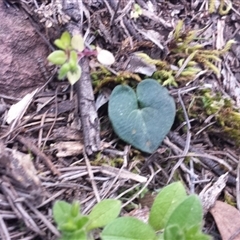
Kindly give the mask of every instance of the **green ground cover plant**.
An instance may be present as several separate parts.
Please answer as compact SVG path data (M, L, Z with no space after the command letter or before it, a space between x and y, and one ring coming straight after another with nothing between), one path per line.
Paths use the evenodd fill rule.
M169 131L173 123L175 116L175 104L173 99L168 93L167 89L161 86L158 82L153 79L147 79L140 82L136 88L136 93L129 85L118 85L113 91L110 97L108 113L115 132L120 138L140 150L149 153L154 152L159 146ZM85 47L84 41L81 35L74 35L72 38L68 32L64 32L59 39L56 39L54 43L60 49L53 52L48 56L48 60L52 63L60 66L59 71L58 78L63 79L67 77L71 84L75 84L81 77L81 67L79 64L79 60L85 56L96 56L101 63L108 64L114 63L113 61L107 62L112 59L107 55L112 54L105 50L96 50Z
M53 213L54 219L61 233L61 240L93 240L97 230L98 234L102 240L161 240L207 240L211 237L202 232L202 226L203 212L201 203L199 197L196 195L187 195L183 185L179 182L175 182L163 188L156 197L150 211L148 223L145 223L136 218L127 216L119 216L121 209L121 204L120 200L108 199L103 200L95 205L91 212L87 215L82 215L80 212L80 206L78 202L70 204L64 201L56 201L53 207Z

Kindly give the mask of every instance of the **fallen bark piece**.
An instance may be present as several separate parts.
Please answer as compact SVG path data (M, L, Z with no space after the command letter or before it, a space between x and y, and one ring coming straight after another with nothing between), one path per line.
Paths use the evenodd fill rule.
M53 129L51 137L54 139L61 141L83 141L82 135L80 131L74 128L66 127L67 126L63 126L56 129Z
M84 143L84 149L87 155L92 155L92 154L101 150L100 133L100 124L97 113L95 103L95 99L93 91L92 82L90 75L90 71L89 60L87 57L83 57L79 62L79 64L82 70L81 76L79 81L75 83L78 99L78 106L81 120L82 128ZM78 4L78 1L74 2L70 0L66 0L63 8L64 12L70 16L77 21L73 25L73 22L69 22L66 28L72 36L78 34L83 34L82 29L78 29L82 24L81 20L83 16L79 16L84 13L85 16L90 24L90 16L88 11L84 4ZM74 9L76 11L67 11L70 9Z
M45 165L49 168L54 175L58 175L59 177L60 173L59 171L52 162L49 156L48 156L44 153L29 140L19 135L16 138L17 140L23 144L31 151L43 161Z
M60 142L53 144L53 150L57 150L57 154L56 155L58 158L63 157L77 156L78 155L83 153L83 148L85 147L81 143L77 141L78 142L70 141L63 141L65 142Z
M210 187L208 185L203 189L199 195L200 198L202 202L204 214L206 214L212 206L214 206L215 203L224 188L225 188L227 180L228 180L228 173L224 173L226 174L221 175L215 183Z
M108 175L115 177L118 175L119 175L119 178L128 179L134 180L134 181L138 182L143 183L147 182L147 178L143 176L133 173L127 170L122 169L118 169L110 166L104 166L104 165L99 168L101 168L101 172Z
M81 121L83 130L84 144L86 153L89 155L93 154L93 153L98 151L101 149L100 144L100 125L96 110L95 102L90 75L89 64L89 60L86 58L84 58L80 60L80 64L83 70L82 69L82 74L80 79L76 84L79 100L79 108L81 117Z

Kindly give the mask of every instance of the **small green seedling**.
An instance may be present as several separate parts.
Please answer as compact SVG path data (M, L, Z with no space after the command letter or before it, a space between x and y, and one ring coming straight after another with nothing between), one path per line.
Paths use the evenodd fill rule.
M77 34L71 38L70 34L68 32L64 32L59 39L55 39L54 44L61 50L57 50L53 52L48 56L48 60L52 63L60 66L58 74L58 78L61 80L67 77L69 81L72 85L80 79L82 70L79 64L79 60L85 56L89 57L90 56L96 56L99 62L105 65L109 65L113 64L115 60L113 55L108 51L102 49L98 47L96 49L92 49L85 47L84 40L81 35Z
M169 185L161 190L157 196L150 211L148 223L145 223L133 217L118 217L121 209L121 202L117 200L107 199L102 201L95 205L89 215L82 215L80 212L80 207L78 203L69 204L63 201L58 201L54 204L53 211L54 219L62 235L60 240L72 240L76 239L87 240L93 240L93 233L95 229L103 229L100 232L100 238L103 240L136 240L134 239L143 240L211 240L210 236L202 233L202 221L203 215L202 206L198 196L194 195L187 196L184 188L180 181Z
M142 14L142 9L138 4L134 4L133 7L133 9L130 14L130 17L134 19L135 20L141 16Z
M65 201L58 201L54 204L53 209L53 215L54 219L58 226L58 229L62 232L61 240L71 240L75 239L88 240L93 239L92 232L91 230L98 228L102 228L112 221L119 215L121 208L121 202L117 200L107 199L95 205L94 207L88 216L82 215L80 212L80 206L78 202L74 202L73 204L66 203Z

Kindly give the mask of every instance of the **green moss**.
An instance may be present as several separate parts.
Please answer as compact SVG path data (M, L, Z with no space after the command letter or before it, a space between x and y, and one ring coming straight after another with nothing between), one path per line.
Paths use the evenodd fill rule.
M221 15L227 15L231 9L232 7L232 3L233 2L229 1L228 5L226 4L224 0L220 0L220 3L218 8L215 12L215 2L217 1L213 0L209 0L209 6L208 11L210 14L216 12L216 11Z
M159 81L163 85L168 85L177 87L180 84L194 80L195 76L203 70L207 70L219 76L220 74L219 69L215 66L215 62L220 62L222 55L228 52L234 42L233 40L228 41L223 49L218 50L216 49L206 49L205 45L204 38L201 38L201 43L199 43L199 34L204 31L204 29L196 30L186 29L184 25L183 21L179 21L173 33L168 45L168 53L165 59L153 59L145 53L137 53L137 56L148 64L154 64L157 69L151 77ZM128 84L129 81L138 82L142 80L139 74L137 74L126 72L119 72L116 76L105 67L101 67L91 73L95 93L99 91L103 87L110 83L121 84ZM210 41L206 38L206 42Z
M205 90L198 92L196 97L195 95L195 100L191 103L191 107L189 109L189 115L194 117L198 116L198 119L205 119L210 116L214 115L216 122L212 127L212 132L220 132L223 137L227 138L232 141L238 146L240 146L240 115L239 110L235 109L230 99L225 98L219 93L212 93L209 89L205 89Z
M124 160L122 159L124 158L111 158L111 159L103 155L101 154L103 153L98 153L97 155L96 153L95 159L92 160L91 163L92 166L99 166L106 165L114 167L118 167L122 165Z

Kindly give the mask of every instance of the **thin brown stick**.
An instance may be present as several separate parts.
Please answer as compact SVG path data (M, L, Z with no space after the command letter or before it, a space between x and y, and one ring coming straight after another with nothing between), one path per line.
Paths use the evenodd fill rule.
M53 224L40 212L29 202L26 201L25 203L36 215L48 228L52 233L59 237L60 237L60 233L59 232Z
M85 150L88 156L95 152L100 150L100 125L96 110L95 101L93 93L92 84L90 76L89 61L87 58L84 58L80 60L80 65L82 69L82 74L80 79L76 84L79 101L79 108L83 130L84 141L85 149Z
M97 202L100 202L101 201L99 193L97 187L95 180L94 182L94 177L91 166L89 159L86 153L85 152L84 150L83 153L86 165L90 179L90 181L92 185L93 190L96 198Z
M59 170L55 167L50 158L46 155L37 147L30 141L27 139L19 135L19 136L16 137L17 140L23 144L44 162L46 166L50 169L53 174L56 175L60 176L60 174Z

